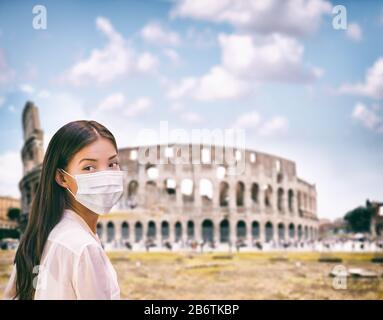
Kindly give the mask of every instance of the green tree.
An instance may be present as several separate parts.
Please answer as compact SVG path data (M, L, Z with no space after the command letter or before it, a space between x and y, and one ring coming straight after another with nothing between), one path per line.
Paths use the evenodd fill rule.
M368 206L360 206L348 212L347 212L344 218L348 225L348 230L352 232L370 232L371 217L372 217L373 212L373 208L372 208Z
M9 208L8 211L7 215L9 219L9 220L14 221L18 221L20 217L20 209L18 208Z

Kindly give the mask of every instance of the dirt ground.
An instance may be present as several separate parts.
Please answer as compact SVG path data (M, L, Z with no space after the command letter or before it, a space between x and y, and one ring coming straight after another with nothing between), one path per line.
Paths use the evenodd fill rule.
M325 255L342 259L342 262L330 263L317 262L319 258L325 256L319 253L285 252L275 252L271 253L263 252L229 254L225 253L193 253L151 252L147 253L131 252L109 252L108 254L117 272L123 299L383 299L383 264L371 263L374 254L358 253L333 253ZM377 272L379 277L366 279L362 278L347 278L347 289L333 289L333 278L328 275L336 265L341 265L347 268L362 268ZM0 299L10 274L14 251L0 251Z

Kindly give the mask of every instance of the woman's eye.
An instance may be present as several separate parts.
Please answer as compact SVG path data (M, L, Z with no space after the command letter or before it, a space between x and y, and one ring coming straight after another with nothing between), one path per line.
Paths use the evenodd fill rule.
M88 171L93 171L94 169L94 167L92 166L87 166L82 169Z
M119 164L118 162L114 162L109 165L109 166L113 168L118 168Z

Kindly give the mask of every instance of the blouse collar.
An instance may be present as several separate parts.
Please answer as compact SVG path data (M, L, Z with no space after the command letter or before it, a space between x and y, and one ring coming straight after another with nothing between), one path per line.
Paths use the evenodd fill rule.
M64 209L64 217L74 220L76 220L85 230L91 234L93 238L97 240L97 242L101 244L101 241L97 233L94 233L86 222L81 216L71 209L67 208L68 209Z

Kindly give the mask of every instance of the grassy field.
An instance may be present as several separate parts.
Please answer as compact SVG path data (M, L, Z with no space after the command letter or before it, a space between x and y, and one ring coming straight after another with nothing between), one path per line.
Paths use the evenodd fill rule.
M118 274L122 297L124 299L383 299L383 265L371 263L372 254L356 253L332 253L325 256L341 258L342 263L322 263L317 261L322 255L318 253L285 252L273 253L260 252L227 254L223 253L168 253L110 252L109 256ZM334 266L340 264L348 268L362 268L378 272L381 277L371 279L353 278L347 279L347 290L335 290L332 285L333 281L329 274ZM0 251L0 299L10 273L12 260L14 252Z

